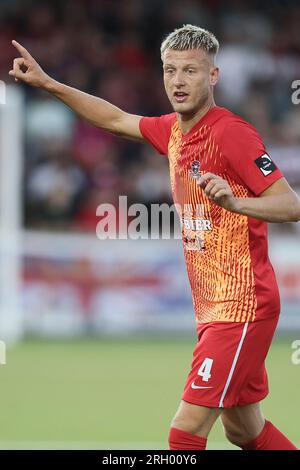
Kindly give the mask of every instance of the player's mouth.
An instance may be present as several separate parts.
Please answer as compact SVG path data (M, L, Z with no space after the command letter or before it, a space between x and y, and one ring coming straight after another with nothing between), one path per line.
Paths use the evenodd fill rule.
M174 92L174 96L175 100L179 103L182 103L186 101L189 95L187 93L180 91L176 91Z

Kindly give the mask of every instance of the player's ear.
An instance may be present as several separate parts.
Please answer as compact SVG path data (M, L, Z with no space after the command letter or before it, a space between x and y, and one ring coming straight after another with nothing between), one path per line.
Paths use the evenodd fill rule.
M210 84L211 86L215 86L217 84L219 77L219 68L214 66L214 67L211 68L210 73Z

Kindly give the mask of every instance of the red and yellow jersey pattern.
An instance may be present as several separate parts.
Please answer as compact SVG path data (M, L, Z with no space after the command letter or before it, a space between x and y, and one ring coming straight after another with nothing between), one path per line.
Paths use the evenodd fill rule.
M217 106L210 109L187 134L182 134L175 113L155 118L142 118L140 124L142 134L161 154L168 154L172 193L182 224L182 237L187 270L191 287L196 318L199 323L218 321L227 322L250 322L279 313L279 295L273 268L268 258L267 235L267 223L225 210L209 199L196 183L200 175L211 172L220 176L228 181L236 197L256 197L278 179L283 176L269 156L256 130L246 122L226 109Z

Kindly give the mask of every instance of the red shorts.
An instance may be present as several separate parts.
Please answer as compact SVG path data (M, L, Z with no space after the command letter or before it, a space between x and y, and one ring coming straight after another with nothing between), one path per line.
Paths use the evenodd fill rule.
M203 406L229 408L235 406L243 406L260 401L268 395L268 380L264 362L270 346L278 320L278 316L265 320L258 320L252 323L224 322L214 322L198 325L198 341L194 350L192 366L185 387L182 399L190 403Z

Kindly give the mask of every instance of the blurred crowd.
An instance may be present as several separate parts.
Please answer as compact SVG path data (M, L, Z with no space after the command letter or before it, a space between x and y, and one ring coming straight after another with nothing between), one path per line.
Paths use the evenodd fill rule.
M292 82L300 78L300 3L295 1L180 0L50 0L42 1L0 0L0 79L8 81L7 72L16 53L11 44L13 37L26 46L48 73L57 80L103 98L129 112L144 115L160 115L171 111L163 86L159 45L166 34L185 23L196 24L214 32L221 44L217 62L221 70L221 78L216 90L217 105L226 106L252 123L262 135L269 151L294 188L300 192L300 106L292 103ZM119 194L128 195L128 203L171 202L171 198L167 159L157 155L150 147L115 137L91 126L78 118L65 106L44 92L24 86L26 101L26 161L24 179L24 219L27 227L68 229L94 232L97 223L96 208L101 203L111 203L117 206Z

